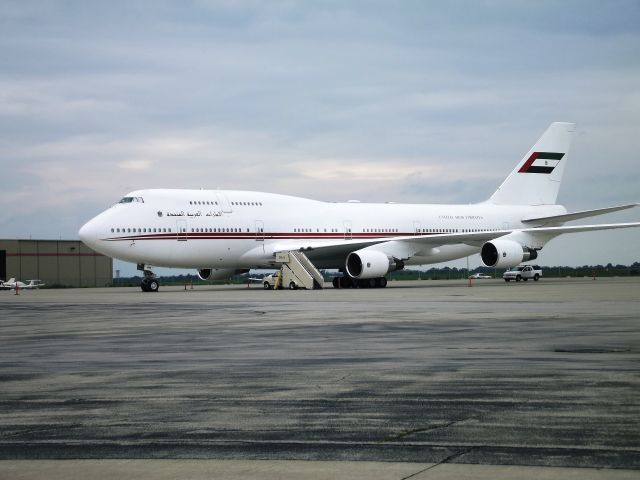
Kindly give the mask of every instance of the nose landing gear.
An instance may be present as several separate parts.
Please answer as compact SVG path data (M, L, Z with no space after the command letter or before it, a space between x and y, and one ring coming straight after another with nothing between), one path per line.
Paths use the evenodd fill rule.
M159 289L159 282L154 274L151 270L151 266L142 264L138 264L137 269L144 272L144 277L140 285L143 292L157 292Z

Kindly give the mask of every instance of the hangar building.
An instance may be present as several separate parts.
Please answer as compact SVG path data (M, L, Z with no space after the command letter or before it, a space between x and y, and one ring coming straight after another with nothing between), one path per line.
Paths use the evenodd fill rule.
M88 247L78 240L0 240L0 280L6 280L13 277L19 280L40 279L48 286L73 287L102 287L112 285L113 277L113 262L111 258L98 253Z

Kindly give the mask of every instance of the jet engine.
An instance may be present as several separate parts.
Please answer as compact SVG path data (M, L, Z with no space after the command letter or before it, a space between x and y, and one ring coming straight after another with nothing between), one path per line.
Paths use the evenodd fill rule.
M515 266L522 262L537 259L537 250L522 245L516 241L503 239L498 239L490 242L486 242L482 247L481 252L481 257L484 264L489 267L494 267L507 268Z
M404 269L404 263L379 251L365 249L352 252L347 256L346 263L346 271L349 276L358 279L367 279L383 277L389 272Z
M239 274L248 272L248 270L226 269L220 269L205 268L201 269L198 269L197 273L199 278L204 281L209 280L219 280L228 278L235 274Z

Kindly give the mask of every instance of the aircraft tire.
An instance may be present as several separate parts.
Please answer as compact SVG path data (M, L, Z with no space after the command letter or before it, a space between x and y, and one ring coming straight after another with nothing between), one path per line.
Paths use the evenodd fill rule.
M148 287L150 292L158 292L159 288L159 283L157 280L153 279L149 281Z
M387 279L384 277L379 277L381 278L377 279L377 285L375 285L379 288L385 288L387 285Z

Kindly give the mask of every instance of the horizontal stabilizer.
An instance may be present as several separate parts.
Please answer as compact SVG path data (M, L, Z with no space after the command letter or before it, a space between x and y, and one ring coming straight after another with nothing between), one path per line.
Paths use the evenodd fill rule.
M522 219L522 223L540 223L541 225L556 224L560 224L566 222L614 212L631 208L638 206L638 203L624 205L583 211L559 215L533 218L526 218Z
M640 222L632 222L628 223L605 224L587 225L565 226L522 229L521 231L528 233L540 233L551 234L554 236L567 233L573 233L605 230L629 228L640 227Z

